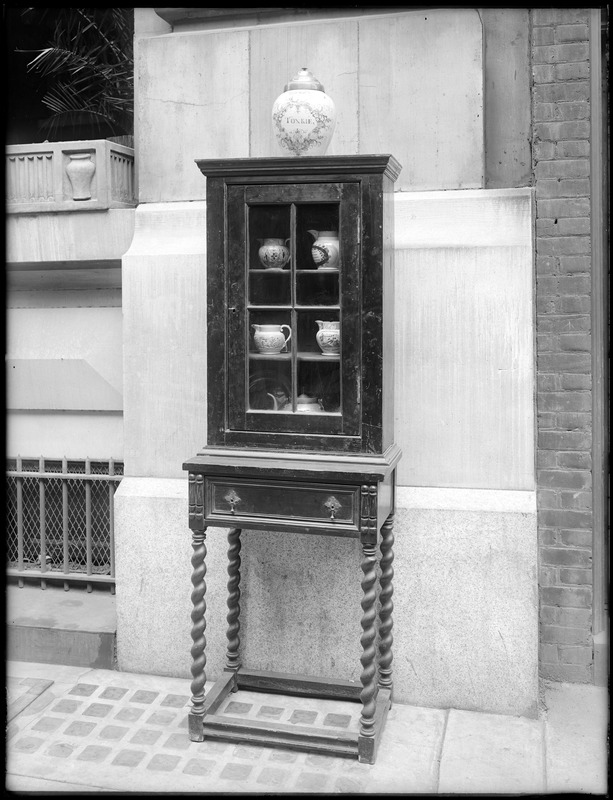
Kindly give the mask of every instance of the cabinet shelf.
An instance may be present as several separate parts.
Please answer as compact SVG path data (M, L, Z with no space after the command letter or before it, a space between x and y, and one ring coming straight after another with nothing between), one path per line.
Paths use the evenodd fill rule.
M249 355L250 360L280 361L289 360L291 359L291 352L283 353L270 354L250 352Z

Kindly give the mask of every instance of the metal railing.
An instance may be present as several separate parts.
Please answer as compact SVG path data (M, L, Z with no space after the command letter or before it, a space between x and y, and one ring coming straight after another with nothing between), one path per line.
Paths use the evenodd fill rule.
M115 583L113 497L123 475L123 463L112 460L27 458L18 457L7 462L7 498L6 521L7 575L18 578L21 587L25 578L36 578L44 589L48 580L62 580L67 591L74 582L85 583L89 592L95 584L108 584L113 594Z

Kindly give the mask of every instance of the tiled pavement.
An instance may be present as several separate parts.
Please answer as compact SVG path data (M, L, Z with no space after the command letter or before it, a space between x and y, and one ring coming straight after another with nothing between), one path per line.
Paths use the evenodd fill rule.
M15 791L131 791L153 793L321 794L384 793L543 793L556 790L598 792L606 790L606 710L590 711L592 728L575 718L575 738L568 739L568 720L562 719L558 729L549 731L545 721L470 712L394 705L389 714L375 766L363 765L353 759L218 741L190 742L187 733L189 680L15 661L8 663L7 789ZM359 704L240 691L226 699L219 712L234 716L320 726L329 731L358 728ZM579 747L580 763L571 762Z

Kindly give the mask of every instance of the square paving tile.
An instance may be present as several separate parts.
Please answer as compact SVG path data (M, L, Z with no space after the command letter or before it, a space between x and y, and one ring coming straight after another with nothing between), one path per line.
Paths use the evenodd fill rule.
M119 766L136 767L142 761L146 754L145 752L133 750L122 750L116 756L112 763Z
M151 745L155 744L158 739L162 736L162 731L150 729L141 729L135 733L130 742L134 744Z
M97 703L93 703L84 709L82 713L86 716L100 717L104 717L108 715L111 711L113 707L109 704Z
M83 696L90 696L99 688L98 685L92 684L78 684L68 692L72 695Z
M256 780L257 783L276 788L279 787L288 782L290 775L290 771L271 767L264 767L260 772Z
M99 738L111 740L118 741L122 738L129 732L129 728L121 726L107 725L100 730L98 734Z
M151 704L158 697L158 693L156 692L142 690L138 690L130 699L130 702L140 703L147 704Z
M46 740L29 736L25 736L15 741L12 746L15 750L26 753L35 753Z
M87 745L84 749L77 757L78 760L82 760L94 762L101 762L112 752L112 748L96 745Z
M190 697L186 695L169 694L163 698L160 704L162 706L168 706L176 708L182 708L186 706L190 701Z
M184 774L197 775L210 775L218 763L214 760L193 758L188 761L183 770Z
M82 701L80 701L64 698L55 704L51 710L55 713L73 713L79 709L83 705Z
M77 746L75 745L63 742L53 744L46 750L46 754L53 757L64 758L68 758L75 750Z
M253 769L251 765L235 763L232 762L225 765L220 774L220 777L224 779L235 780L244 780L249 776Z
M100 693L99 697L104 699L113 700L118 700L125 696L128 691L128 689L120 687L107 687L104 691Z
M172 771L181 759L179 756L164 754L155 754L147 765L147 769L152 770L167 771Z
M127 707L122 709L115 715L115 719L128 722L132 722L137 720L141 717L145 710L141 708L133 708Z
M96 725L95 723L82 721L73 721L64 731L65 735L82 737L88 735L95 729Z
M65 721L65 720L61 718L47 717L43 717L32 726L32 730L44 732L48 732L57 730Z

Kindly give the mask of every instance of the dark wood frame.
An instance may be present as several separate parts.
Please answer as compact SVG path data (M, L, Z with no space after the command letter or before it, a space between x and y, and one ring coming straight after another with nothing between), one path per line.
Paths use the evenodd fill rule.
M396 466L401 454L395 446L382 457L332 462L313 456L308 461L295 457L280 465L278 453L237 454L213 450L190 459L183 467L189 471L189 519L193 537L192 612L192 709L189 715L190 740L221 739L357 757L362 762L373 764L392 698L393 528ZM241 481L255 482L285 481L289 493L327 486L346 488L348 497L358 496L358 521L355 530L339 529L335 516L340 504L333 493L322 505L325 514L313 516L312 522L298 530L309 535L353 536L360 539L362 550L361 683L302 675L244 669L240 656L240 565L241 527L240 505ZM311 727L236 719L216 713L229 694L241 689L361 702L362 711L358 733L339 730L322 731ZM205 697L206 669L206 534L208 526L232 528L228 534L228 644L225 671ZM296 535L296 521L267 515L268 502L265 496L248 521L249 529L280 530ZM226 511L215 510L206 484L211 478L225 485L232 496Z
M393 271L393 184L401 168L391 155L215 160L197 160L198 166L207 179L207 220L208 420L208 445L251 448L381 454L393 443L393 323L394 276ZM236 395L231 389L228 376L245 366L241 359L242 344L228 335L231 316L241 312L241 300L229 287L228 275L236 272L244 262L244 238L228 235L228 217L240 213L228 205L232 187L276 186L288 196L299 187L313 185L355 185L358 189L358 207L345 215L345 238L351 239L356 221L359 240L350 258L356 274L341 264L348 290L342 300L356 326L356 337L347 337L347 361L354 364L359 374L356 401L359 414L355 433L321 432L236 430L229 423L236 415L228 410Z
M393 184L401 168L391 155L215 160L198 160L198 166L207 179L207 257L208 427L207 446L182 466L189 474L189 524L192 531L192 707L188 730L193 741L218 738L356 757L372 765L392 698L393 528L396 466L402 454L393 441ZM249 244L246 224L248 203L297 202L302 197L327 202L338 196L341 261L339 278L342 342L340 361L344 395L339 414L272 415L258 423L257 412L246 425L246 351L245 318ZM359 538L362 549L361 683L246 669L240 659L240 550L242 529ZM229 694L241 688L361 702L362 708L358 733L240 719L217 713ZM206 528L228 528L228 643L225 670L206 697ZM245 377L231 381L232 369ZM290 207L290 219L296 220L295 206ZM240 314L244 320L238 325L233 315Z

